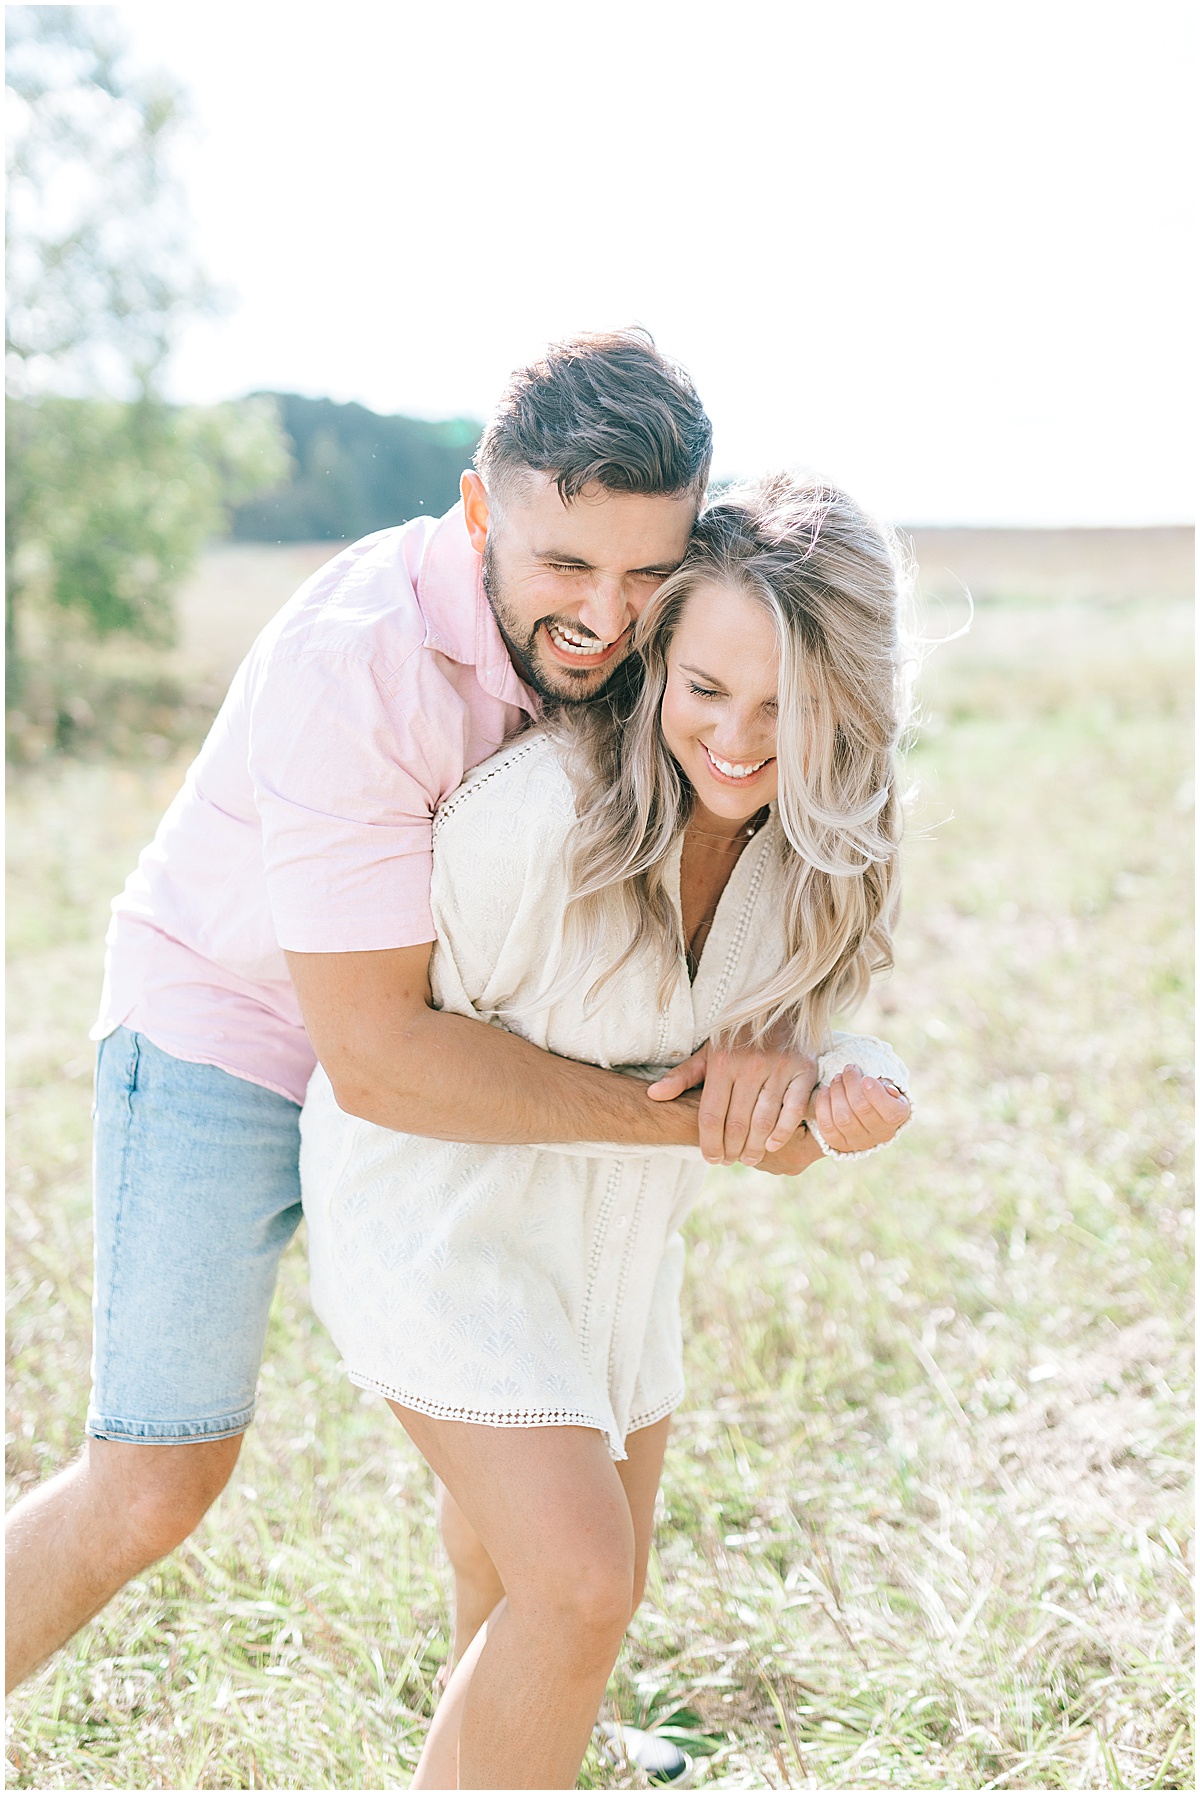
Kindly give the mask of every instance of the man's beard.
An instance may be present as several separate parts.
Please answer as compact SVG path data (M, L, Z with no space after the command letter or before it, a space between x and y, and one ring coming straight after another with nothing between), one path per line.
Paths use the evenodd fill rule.
M561 670L561 685L539 663L536 647L537 633L544 623L557 620L552 617L541 619L529 631L517 621L504 598L491 540L484 546L482 573L483 586L495 621L516 670L524 682L549 706L588 704L606 691L617 673L628 665L630 658L628 654L604 669L605 677L586 687L566 669Z

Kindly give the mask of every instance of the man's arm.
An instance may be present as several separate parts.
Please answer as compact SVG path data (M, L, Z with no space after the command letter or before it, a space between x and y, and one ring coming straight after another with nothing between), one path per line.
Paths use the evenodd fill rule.
M550 1054L504 1030L430 1007L429 966L431 943L402 949L326 954L286 953L308 1034L344 1111L395 1130L443 1139L492 1144L603 1141L635 1146L698 1145L699 1097L691 1092L671 1102L650 1102L638 1080Z

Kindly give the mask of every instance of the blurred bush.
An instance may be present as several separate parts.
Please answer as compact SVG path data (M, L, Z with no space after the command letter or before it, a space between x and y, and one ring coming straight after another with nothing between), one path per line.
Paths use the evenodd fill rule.
M137 709L148 707L157 723L188 698L150 649L169 646L174 636L173 597L208 535L226 528L233 509L283 481L291 463L275 405L267 399L201 409L169 406L162 398L162 375L180 325L213 303L213 293L187 254L182 199L168 153L183 116L180 95L161 80L133 74L110 7L8 7L6 83L10 122L8 206L9 284L6 324L7 445L6 636L9 752L23 759L88 740L115 748L138 738ZM119 717L124 735L105 731ZM140 732L164 740L161 726Z
M164 741L195 732L196 720L181 715L168 727L162 713L189 709L188 694L159 654L137 653L137 643L162 650L175 640L174 596L206 538L225 529L232 506L277 481L289 465L274 407L267 400L207 408L173 408L148 397L131 402L49 396L9 403L6 483L7 560L6 618L9 753L24 760L90 743L122 753L138 735L138 710L152 710L144 729Z
M18 593L78 614L101 635L122 628L150 640L168 644L174 637L169 599L181 567L188 566L206 537L225 526L228 509L281 474L287 465L274 408L265 402L186 409L171 408L147 399L131 404L49 397L38 403L13 403L9 415L7 500Z

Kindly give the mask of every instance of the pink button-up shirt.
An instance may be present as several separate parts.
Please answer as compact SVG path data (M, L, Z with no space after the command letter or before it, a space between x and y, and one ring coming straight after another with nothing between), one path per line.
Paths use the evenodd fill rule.
M281 950L331 952L401 948L434 939L429 900L433 811L471 769L518 731L537 703L513 668L483 592L480 558L470 545L460 505L440 520L422 518L356 542L317 572L263 630L238 672L205 744L113 909L96 1040L125 1023L177 1058L211 1064L301 1102L315 1063Z

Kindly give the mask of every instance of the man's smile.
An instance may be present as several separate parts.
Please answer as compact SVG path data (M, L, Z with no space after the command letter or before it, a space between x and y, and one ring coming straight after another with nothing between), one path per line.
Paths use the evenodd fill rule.
M545 623L544 630L551 654L562 664L576 668L594 669L607 664L621 651L629 636L631 626L613 641L605 643L575 627L557 620Z

